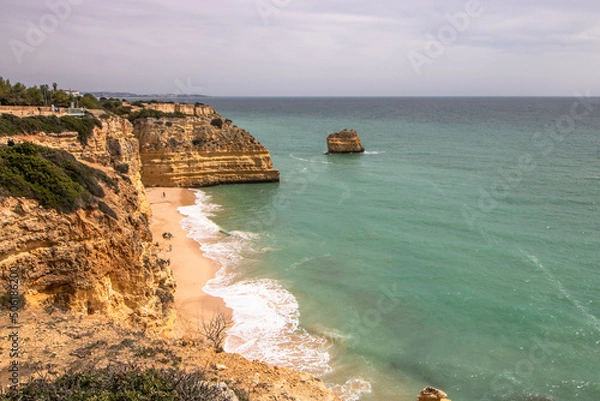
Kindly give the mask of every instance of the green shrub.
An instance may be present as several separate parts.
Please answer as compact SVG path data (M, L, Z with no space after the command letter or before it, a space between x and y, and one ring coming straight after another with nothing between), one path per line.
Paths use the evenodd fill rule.
M90 94L85 94L78 102L80 107L83 107L89 109L101 109L102 107L101 103L100 103L96 97Z
M46 377L37 378L25 384L17 391L8 390L0 392L0 401L34 400L55 401L81 401L85 400L98 401L149 401L153 400L176 401L223 401L227 399L218 384L212 383L206 379L204 373L198 371L190 373L172 369L166 370L109 367L102 369L92 369L80 372L69 372L53 381Z
M116 166L116 170L120 173L123 174L127 174L129 171L129 164L127 163L120 163Z
M0 136L6 136L25 133L35 133L39 132L54 133L59 133L69 131L74 131L78 133L78 138L81 143L86 145L89 137L92 135L94 127L102 127L102 123L92 115L88 114L82 117L64 116L59 118L55 115L49 116L36 116L20 118L11 114L2 114L0 117Z
M80 208L96 205L96 197L102 198L105 194L98 181L102 181L116 189L116 183L102 171L94 169L77 161L70 153L60 150L52 149L28 143L23 143L13 146L6 146L0 147L0 188L2 193L13 196L20 196L38 200L42 206L65 212L72 212Z
M12 306L13 298L10 293L5 293L4 295L0 296L0 311L2 310L6 311L10 310L11 306ZM16 301L16 306L19 310L23 310L26 305L26 299L24 295L25 294L20 294L16 297L17 303Z
M166 113L158 110L150 109L143 109L138 111L131 113L127 118L132 122L138 119L149 118L171 118L184 117L185 115L181 113Z
M211 120L210 125L214 126L220 129L222 128L223 124L223 120L220 118L215 118Z
M112 98L108 99L104 98L100 98L100 102L103 108L111 112L116 112L114 111L122 106L122 101L118 99Z
M197 147L203 146L206 141L207 140L203 137L201 136L197 136L192 139L192 144Z

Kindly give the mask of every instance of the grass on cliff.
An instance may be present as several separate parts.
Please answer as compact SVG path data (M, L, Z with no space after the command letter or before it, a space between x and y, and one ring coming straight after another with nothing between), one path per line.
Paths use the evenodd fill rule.
M78 162L69 152L49 148L28 143L22 143L17 145L0 147L0 195L25 197L38 200L43 207L55 209L64 212L72 212L83 207L94 206L98 204L97 198L103 198L105 194L100 182L103 182L117 189L115 182L103 172ZM107 209L106 214L112 214ZM101 202L105 208L109 207Z
M133 122L138 119L153 118L170 118L185 117L185 114L179 113L168 113L157 110L149 109L142 109L132 113L127 117L130 122Z
M36 116L21 118L11 114L2 114L0 117L0 136L7 136L26 133L31 134L39 132L54 133L73 131L78 133L78 140L85 146L93 131L94 127L102 127L102 123L92 115L86 115L82 117L64 116L59 118L55 116Z
M24 385L18 391L8 390L0 393L0 401L31 401L35 400L54 401L80 401L84 400L97 401L149 401L153 400L170 401L225 401L229 399L218 384L207 381L202 372L187 373L179 370L159 370L153 369L143 370L136 368L120 368L110 367L103 369L96 369L79 372L69 372L54 381L43 378L35 379Z

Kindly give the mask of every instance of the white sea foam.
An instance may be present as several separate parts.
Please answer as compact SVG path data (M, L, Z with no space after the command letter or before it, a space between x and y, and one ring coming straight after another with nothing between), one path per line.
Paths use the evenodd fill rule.
M365 151L364 154L367 155L377 155L385 153L385 151Z
M367 381L361 378L354 378L349 380L343 385L335 385L330 388L334 393L337 396L341 399L347 401L357 401L362 394L367 394L372 392L371 384Z
M332 164L332 162L321 160L311 160L299 157L296 156L291 153L289 154L290 158L301 161L305 162L316 163L328 164Z
M188 236L200 243L205 256L215 260L221 267L214 278L210 280L203 289L206 293L223 299L228 307L232 309L234 325L229 331L225 346L225 351L238 353L251 360L257 359L275 365L289 367L319 376L329 373L332 369L329 364L330 356L328 350L332 343L327 337L310 334L299 325L299 306L296 298L277 281L268 279L242 279L237 269L244 257L259 253L268 252L270 248L261 248L256 245L259 234L239 231L225 232L209 218L222 208L211 202L211 197L202 191L196 191L196 204L192 206L180 207L178 211L187 217L180 223L188 232ZM370 392L370 384L362 379L351 379L343 385L333 385L332 389L344 400L352 401L357 400L362 393Z
M559 291L562 295L572 303L582 314L586 316L597 331L600 331L600 320L589 311L581 302L574 298L571 294L557 278L552 274L548 268L541 263L535 255L528 254L528 253L520 249L520 250L528 259L534 263L537 267L547 278Z

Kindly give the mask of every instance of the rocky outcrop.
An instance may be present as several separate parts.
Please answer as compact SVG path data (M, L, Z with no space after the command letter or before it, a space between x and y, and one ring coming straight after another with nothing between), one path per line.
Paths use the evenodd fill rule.
M118 219L114 219L98 209L86 210L81 209L73 213L63 213L41 207L36 201L20 198L0 198L1 221L0 226L0 272L5 279L10 269L17 269L21 285L19 289L29 305L42 307L57 306L85 314L104 313L118 320L130 321L146 328L161 330L168 328L171 317L174 283L171 272L153 253L146 217L139 212L135 193L121 184L122 193L118 196L112 193L106 204L117 213Z
M120 320L125 320L146 328L161 331L169 328L173 318L172 303L175 284L170 270L154 253L148 222L151 213L139 172L141 167L137 139L133 136L131 123L115 116L103 120L102 128L96 128L85 146L81 144L74 133L28 135L15 137L16 141L25 141L68 151L79 160L108 174L115 185L103 185L102 207L80 209L72 213L64 213L42 207L35 200L0 196L0 277L6 280L11 267L18 270L21 282L20 290L29 304L40 306L58 306L85 314L104 313Z
M187 116L176 118L148 118L136 120L134 124L134 132L139 141L142 169L142 181L147 186L164 186L197 187L231 183L274 182L279 181L279 171L274 169L269 151L246 131L235 126L217 114L213 114L209 117Z
M363 147L356 131L354 130L349 130L345 129L345 130L332 134L327 137L328 154L345 153L361 153L365 151L364 147Z
M447 394L441 390L430 386L427 386L420 392L417 398L418 401L451 401L447 398Z
M144 103L144 108L149 109L160 111L166 113L176 113L199 117L206 116L217 116L217 113L213 107L207 105L201 104L173 103L164 103L151 102L147 103Z
M146 200L144 188L141 177L141 161L139 151L139 143L133 132L133 125L127 120L114 115L110 116L99 110L90 111L97 117L101 116L102 127L94 129L93 133L87 140L87 144L83 144L79 141L77 132L65 132L58 134L48 134L41 132L36 135L23 135L15 137L18 141L25 141L66 151L72 154L79 160L89 163L93 166L109 167L127 178L137 190L140 210L149 217L151 213L149 204Z

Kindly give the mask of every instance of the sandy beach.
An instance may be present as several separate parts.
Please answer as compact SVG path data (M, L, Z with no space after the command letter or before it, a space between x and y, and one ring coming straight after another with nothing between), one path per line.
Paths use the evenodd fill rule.
M223 300L206 294L202 289L208 280L215 276L217 269L212 260L205 257L200 249L200 245L192 239L187 237L187 233L180 224L184 217L176 209L181 206L193 205L195 201L194 193L190 190L183 188L147 188L146 193L153 213L150 223L154 243L158 243L157 254L162 258L169 261L177 284L175 295L175 306L177 313L177 318L175 322L174 332L177 337L188 336L194 337L198 335L198 331L203 319L210 319L215 312L220 311L229 315L231 311L226 307ZM171 239L163 238L163 233L172 233Z

